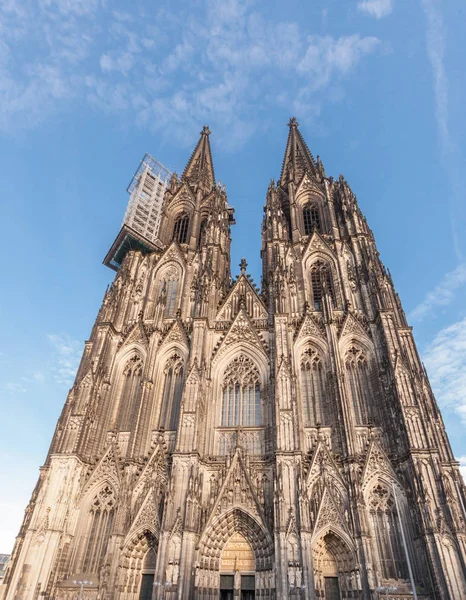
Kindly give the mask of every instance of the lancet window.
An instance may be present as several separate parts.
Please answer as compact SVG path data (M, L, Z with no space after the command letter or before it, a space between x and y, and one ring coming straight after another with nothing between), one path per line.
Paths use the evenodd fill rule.
M221 425L225 427L248 426L260 426L262 422L260 391L260 379L258 369L248 357L242 355L231 362L225 373L223 381L222 398L222 414Z
M177 428L178 419L182 395L184 366L182 359L178 354L174 353L167 361L164 371L164 383L162 397L162 408L160 422L160 426L167 430L171 431Z
M164 318L173 318L175 315L177 307L178 292L179 286L179 274L174 270L170 270L164 277L161 283L161 288L159 300L164 306Z
M189 216L184 213L177 218L175 222L174 227L173 239L177 241L178 243L182 244L187 243L189 223Z
M91 514L89 535L83 566L83 572L88 573L97 573L105 556L106 550L113 523L116 501L114 490L109 485L105 485L95 496L91 506L90 513Z
M383 485L378 485L372 492L369 501L369 508L372 526L383 577L385 579L408 579L406 562L402 542L400 520L392 494Z
M303 213L304 235L311 235L315 231L321 232L321 225L319 208L317 203L313 203L309 202L303 208L302 215Z
M370 375L370 370L366 354L362 349L352 345L347 352L345 358L346 369L349 388L351 396L355 419L357 425L364 425L369 423L370 419L370 403L375 401L373 394Z
M138 408L140 399L143 368L143 362L139 354L135 353L130 357L125 366L122 373L123 385L120 398L117 425L121 431L130 431L134 422Z
M322 360L318 353L314 349L310 348L304 352L301 361L301 389L305 421L305 425L312 427L326 424L326 406L325 377Z
M318 259L311 267L311 276L312 298L313 305L316 310L322 310L324 292L328 292L332 300L333 306L335 303L335 296L330 265Z

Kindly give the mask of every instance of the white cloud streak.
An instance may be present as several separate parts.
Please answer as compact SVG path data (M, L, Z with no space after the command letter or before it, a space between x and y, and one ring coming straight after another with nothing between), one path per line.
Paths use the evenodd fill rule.
M438 285L433 290L429 292L424 300L417 306L413 310L408 316L410 321L420 321L438 307L444 307L448 305L454 300L456 291L466 284L466 262L458 266L455 270L446 274Z
M82 353L82 343L69 337L67 334L48 334L47 338L53 346L55 351L55 356L52 369L54 379L60 384L71 386L73 383Z
M0 99L1 109L0 130L16 133L18 127L33 127L66 104L85 99L95 108L110 113L125 113L129 121L177 137L178 142L190 144L201 122L209 122L224 145L239 146L253 132L260 115L267 115L270 108L285 106L289 109L318 114L330 88L348 78L361 60L378 49L379 39L352 34L338 37L309 35L298 22L274 22L254 3L246 0L204 1L187 10L136 10L130 14L111 10L98 0L41 0L38 4L31 0L8 0L0 9Z
M393 8L392 4L392 0L363 0L357 3L357 7L359 11L375 18L380 19L387 16L391 13Z
M425 364L429 374L432 386L440 406L456 411L462 422L466 424L466 317L464 319L441 330L427 348L423 355Z

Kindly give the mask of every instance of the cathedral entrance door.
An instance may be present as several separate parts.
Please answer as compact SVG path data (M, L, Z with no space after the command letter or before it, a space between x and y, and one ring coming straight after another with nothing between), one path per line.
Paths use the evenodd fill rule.
M252 600L255 598L255 561L252 549L248 541L239 533L235 533L230 538L223 549L220 566L220 598L223 600L231 599Z
M325 600L340 600L340 593L338 581L338 577L325 577Z

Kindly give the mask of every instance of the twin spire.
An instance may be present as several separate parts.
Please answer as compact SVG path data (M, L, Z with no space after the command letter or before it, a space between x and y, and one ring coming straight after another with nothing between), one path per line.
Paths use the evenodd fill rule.
M201 137L192 154L181 177L196 189L200 188L203 192L210 192L215 186L215 177L209 138L210 132L209 128L205 125L200 133Z
M289 132L280 179L282 185L286 185L290 181L299 182L306 171L310 176L319 177L315 161L298 128L299 124L294 116L288 122ZM200 138L186 166L182 176L195 190L200 189L206 193L210 192L215 186L215 177L209 137L211 133L208 126L204 126L200 134Z

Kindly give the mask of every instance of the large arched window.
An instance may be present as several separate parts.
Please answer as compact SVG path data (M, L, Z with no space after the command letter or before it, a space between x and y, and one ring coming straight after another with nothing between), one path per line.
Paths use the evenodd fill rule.
M374 536L381 567L382 575L383 579L407 579L408 575L405 557L403 549L399 517L396 508L395 500L392 495L385 486L377 485L371 493L369 501L369 509Z
M332 300L333 305L335 305L335 297L330 265L318 259L312 266L310 272L311 276L312 298L313 307L317 310L322 310L323 296L325 292L329 293Z
M312 427L326 424L326 405L324 372L321 358L317 352L313 349L309 348L304 353L301 360L301 388L303 403L305 425Z
M311 235L315 231L321 232L321 224L319 208L317 203L308 202L308 203L304 205L302 212L303 216L304 234L307 235Z
M354 412L356 423L358 425L364 425L369 423L370 419L370 414L369 407L374 400L372 389L368 360L364 351L353 344L347 351L345 357L345 362L348 381Z
M90 509L91 516L90 523L89 536L85 553L82 572L87 573L98 573L105 555L110 534L112 528L116 502L114 490L107 484L95 496Z
M162 408L160 422L160 427L170 431L175 430L177 426L180 407L182 394L184 365L182 359L178 354L174 353L168 360L165 367L164 372L165 377L162 398Z
M247 426L260 426L262 422L261 412L260 389L260 381L258 369L250 359L243 355L241 355L231 362L224 375L222 395L222 416L221 425L226 427Z
M143 360L136 352L127 362L124 368L122 376L123 380L123 384L119 404L119 409L117 423L117 427L122 431L130 431L137 415L141 394L141 387L143 368Z
M188 236L189 220L189 216L184 213L177 218L175 222L174 227L173 239L177 241L178 243L182 244L187 243Z

